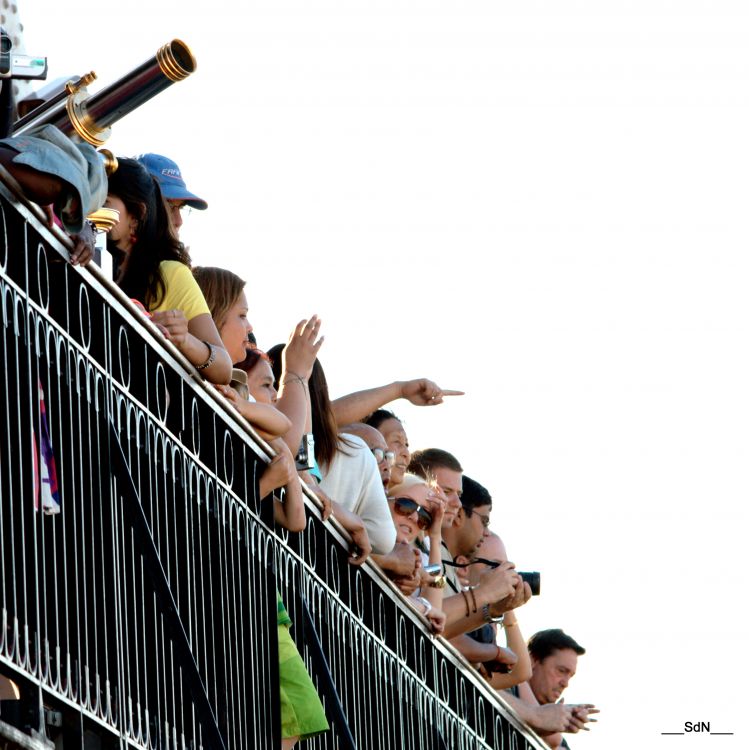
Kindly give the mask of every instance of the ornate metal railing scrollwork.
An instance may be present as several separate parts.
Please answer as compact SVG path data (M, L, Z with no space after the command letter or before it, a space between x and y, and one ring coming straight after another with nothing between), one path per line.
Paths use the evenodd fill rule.
M135 308L101 274L66 264L66 240L43 225L38 210L21 200L6 176L0 175L0 310L2 314L0 417L0 680L12 680L21 692L16 728L81 747L87 732L131 748L226 748L244 750L279 747L280 733L276 590L280 591L294 624L291 632L329 710L331 731L306 741L309 748L525 750L542 746L446 642L435 639L372 565L349 565L346 540L335 523L321 521L317 507L308 501L308 528L299 535L273 529L272 506L258 498L258 477L270 452Z

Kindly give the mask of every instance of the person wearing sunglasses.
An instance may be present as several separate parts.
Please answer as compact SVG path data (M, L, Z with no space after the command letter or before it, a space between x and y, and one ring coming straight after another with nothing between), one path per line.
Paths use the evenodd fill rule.
M407 475L402 483L391 488L388 497L388 502L395 526L398 542L410 545L416 550L415 541L422 536L429 540L427 564L442 567L441 555L442 543L441 531L444 508L443 502L427 483L417 477ZM444 577L440 574L426 576L418 563L416 573L421 588L408 597L411 604L429 620L435 633L440 634L444 631L445 616L442 610L442 598L444 587Z

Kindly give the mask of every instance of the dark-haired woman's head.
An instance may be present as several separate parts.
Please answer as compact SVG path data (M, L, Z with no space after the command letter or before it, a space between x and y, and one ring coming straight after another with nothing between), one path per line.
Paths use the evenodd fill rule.
M175 260L189 265L189 257L183 245L177 238L157 184L145 168L134 159L122 158L118 160L118 168L109 178L108 196L105 205L120 212L119 222L113 227L108 236L108 245L114 256L117 268L116 283L131 297L141 301L149 308L158 306L165 292L163 281L159 273L159 264L165 260Z

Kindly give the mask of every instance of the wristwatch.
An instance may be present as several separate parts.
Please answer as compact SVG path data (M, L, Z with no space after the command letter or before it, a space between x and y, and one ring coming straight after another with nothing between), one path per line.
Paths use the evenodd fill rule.
M482 608L483 618L486 623L497 624L500 628L503 627L504 613L496 617L491 615L490 610L489 604L484 604Z
M428 584L429 587L442 589L446 587L446 579L444 575L441 574L436 576L434 580Z

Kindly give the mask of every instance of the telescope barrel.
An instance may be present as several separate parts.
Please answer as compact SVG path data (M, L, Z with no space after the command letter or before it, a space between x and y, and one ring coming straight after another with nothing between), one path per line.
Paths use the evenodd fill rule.
M65 85L22 117L14 122L12 128L13 134L21 134L28 128L40 124L46 124L65 115L66 102L70 94L71 89L75 90L96 79L95 73L92 72L83 77L75 76Z
M173 41L159 49L156 55L114 83L90 98L86 106L88 116L98 129L104 130L176 82L188 77L196 68L196 62L188 47L178 39Z
M176 82L188 77L196 68L196 62L188 46L180 40L175 39L159 49L154 56L97 94L89 98L85 86L77 87L71 82L66 100L54 102L53 106L42 106L31 112L13 127L14 134L20 134L32 127L39 125L52 124L69 136L76 136L96 147L101 146L109 136L109 127ZM91 76L84 81L86 85L96 76Z

